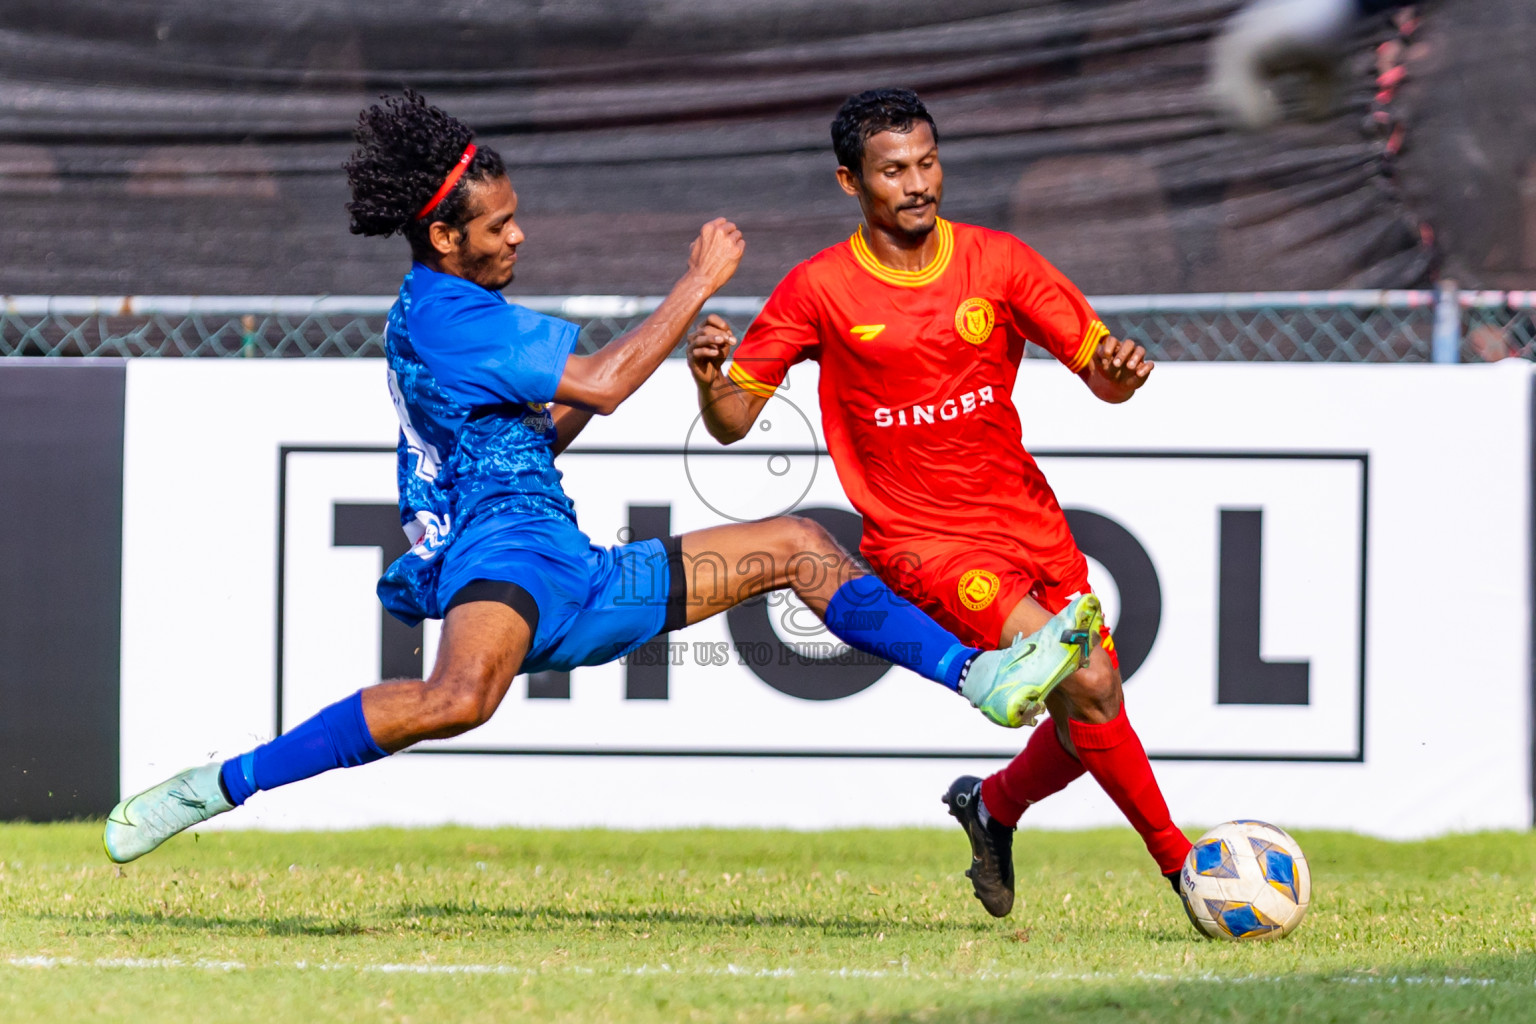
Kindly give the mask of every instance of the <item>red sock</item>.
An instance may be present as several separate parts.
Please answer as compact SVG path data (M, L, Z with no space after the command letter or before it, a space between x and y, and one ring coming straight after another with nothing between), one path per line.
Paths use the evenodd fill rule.
M982 784L982 798L989 815L1006 826L1016 826L1024 810L1030 805L1062 789L1085 772L1084 765L1063 747L1057 734L1056 723L1048 719L1035 728L1024 750L1001 770L986 778Z
M1083 765L1116 804L1139 834L1163 873L1179 870L1192 844L1173 823L1145 752L1122 707L1120 714L1108 723L1096 724L1068 720L1069 733Z

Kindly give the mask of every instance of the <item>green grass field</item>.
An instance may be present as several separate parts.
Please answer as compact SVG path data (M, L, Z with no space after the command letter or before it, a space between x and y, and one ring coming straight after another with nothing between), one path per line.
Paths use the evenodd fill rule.
M1197 937L1130 831L1019 834L1020 901L1011 918L994 922L969 894L965 840L957 831L611 833L449 829L325 834L230 833L180 837L159 853L119 871L102 857L97 825L0 826L0 1021L333 1021L840 1020L1303 1021L1536 1019L1536 834L1493 834L1400 845L1325 832L1298 835L1314 867L1314 906L1300 931L1277 944L1214 943Z

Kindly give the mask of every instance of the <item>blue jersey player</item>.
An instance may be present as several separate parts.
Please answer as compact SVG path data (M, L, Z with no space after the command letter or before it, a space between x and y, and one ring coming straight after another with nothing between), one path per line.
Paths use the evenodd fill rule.
M469 127L410 92L363 111L357 132L358 148L348 164L353 232L369 235L404 234L414 255L387 323L388 387L400 421L399 481L402 524L414 546L387 569L379 585L379 598L401 620L443 619L439 652L428 679L382 681L322 710L287 733L240 756L187 770L119 804L107 819L106 853L119 863L136 859L193 824L243 804L255 794L336 768L360 766L422 741L458 735L490 719L517 673L599 664L624 655L657 634L695 622L768 590L791 587L840 639L857 649L886 656L965 695L995 721L1017 726L1053 686L1081 665L1091 632L1067 627L1083 609L1074 605L1041 631L999 652L969 648L871 575L863 574L826 531L804 518L782 517L607 548L595 546L580 530L554 461L593 415L609 415L661 365L712 294L732 276L744 251L740 232L723 219L705 225L692 246L685 272L657 310L638 327L591 356L574 354L578 328L509 303L499 293L512 279L523 233L516 220L518 199L498 154L473 142ZM685 568L702 560L730 569L722 581L711 570L695 588ZM838 571L805 573L806 564L840 567Z

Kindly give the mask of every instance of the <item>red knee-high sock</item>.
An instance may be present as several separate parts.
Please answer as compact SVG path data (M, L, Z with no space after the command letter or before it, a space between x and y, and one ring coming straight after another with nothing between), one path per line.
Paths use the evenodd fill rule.
M1084 764L1068 753L1059 740L1055 721L1047 720L1035 728L1024 750L1001 770L986 778L982 784L983 803L989 815L1006 826L1016 826L1025 809L1030 805L1062 789L1085 772Z
M1116 804L1142 838L1163 873L1179 870L1192 844L1172 822L1166 803L1154 776L1146 754L1122 707L1120 714L1109 722L1097 724L1068 720L1069 734L1083 765Z

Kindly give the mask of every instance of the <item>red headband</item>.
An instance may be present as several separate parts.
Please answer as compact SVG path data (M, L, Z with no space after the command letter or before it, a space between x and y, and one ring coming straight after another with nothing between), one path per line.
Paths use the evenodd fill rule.
M467 169L477 150L476 144L470 142L454 167L450 170L441 186L415 216L415 220L422 220L436 208L447 196L458 182Z

